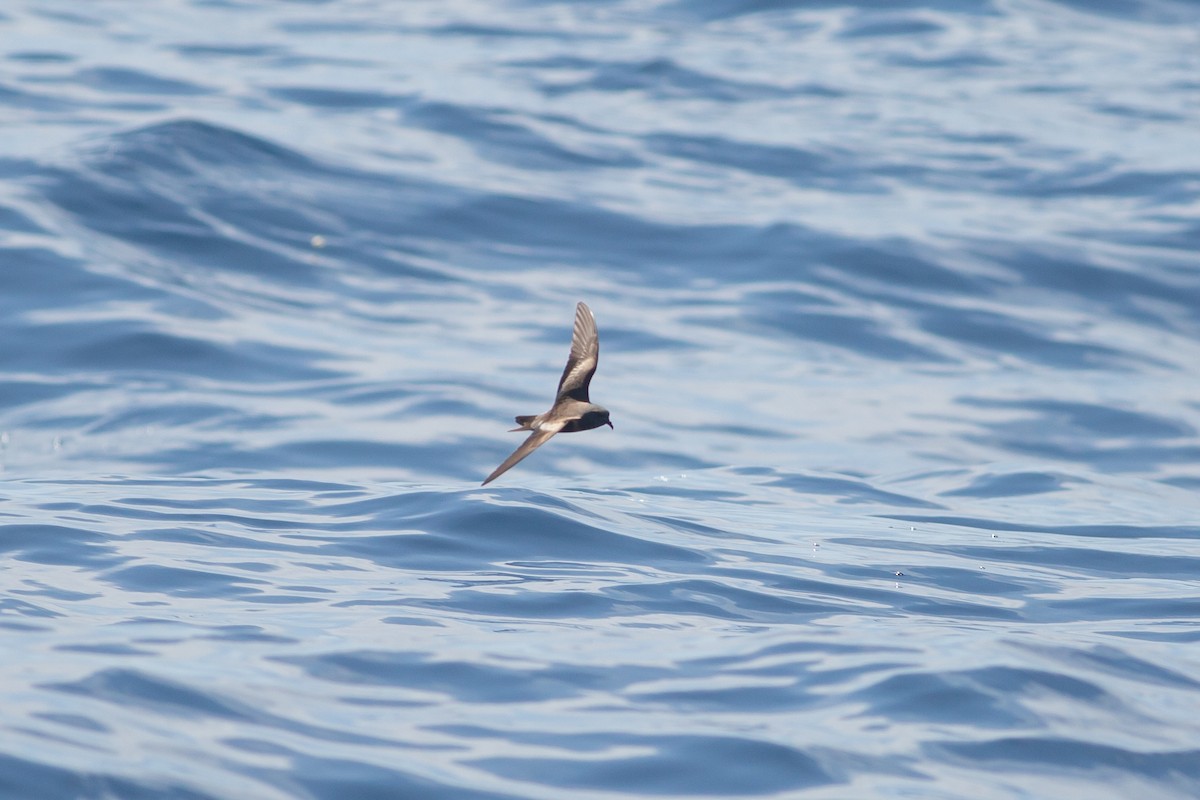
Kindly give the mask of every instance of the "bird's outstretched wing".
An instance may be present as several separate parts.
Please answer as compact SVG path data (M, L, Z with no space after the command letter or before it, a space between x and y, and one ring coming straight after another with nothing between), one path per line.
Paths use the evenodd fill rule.
M591 402L588 393L590 381L598 365L598 335L594 316L590 308L583 301L577 304L571 351L558 386L557 402L566 397L585 402Z
M486 485L504 473L522 460L557 433L558 429L544 430L535 431L503 462L485 479L481 485Z

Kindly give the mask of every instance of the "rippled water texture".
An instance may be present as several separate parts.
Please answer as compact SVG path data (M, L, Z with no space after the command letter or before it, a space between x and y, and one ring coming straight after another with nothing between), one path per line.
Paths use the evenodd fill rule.
M673 797L1194 799L1200 792L1200 4L1165 0L840 3L739 0L577 2L330 2L12 0L0 9L0 795L17 800ZM510 418L548 407L580 299L596 310L603 350L592 398L611 409L616 428L559 436L485 490L478 484L519 442Z

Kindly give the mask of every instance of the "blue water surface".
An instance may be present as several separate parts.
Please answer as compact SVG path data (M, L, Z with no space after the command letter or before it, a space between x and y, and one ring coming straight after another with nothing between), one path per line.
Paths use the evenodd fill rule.
M1200 4L1183 0L922 2L707 0L327 2L12 0L0 14L0 798L246 798L455 798L1197 798L1200 786ZM510 418L549 406L580 299L595 309L603 348L592 397L612 410L615 428L558 437L486 489L478 483L519 443Z

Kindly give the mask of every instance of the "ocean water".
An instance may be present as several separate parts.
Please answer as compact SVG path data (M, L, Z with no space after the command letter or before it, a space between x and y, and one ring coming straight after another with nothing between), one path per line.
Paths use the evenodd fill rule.
M0 13L0 799L449 798L1197 798L1200 783L1200 4L1178 0L910 2L763 0L500 2L11 0ZM602 352L591 395L612 411L615 428L557 437L486 489L478 483L518 444L510 418L546 409L563 366L576 301L595 309Z

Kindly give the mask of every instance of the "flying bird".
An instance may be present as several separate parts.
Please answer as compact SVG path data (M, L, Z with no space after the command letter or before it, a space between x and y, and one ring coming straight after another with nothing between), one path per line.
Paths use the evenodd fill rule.
M570 354L559 383L555 401L549 410L539 415L514 417L518 427L510 431L532 431L529 437L482 482L486 485L520 462L557 433L576 432L607 425L612 428L608 410L589 401L589 385L598 365L598 335L594 315L585 302L579 302L576 307L575 322Z

